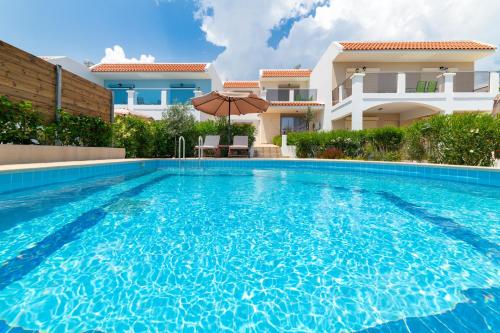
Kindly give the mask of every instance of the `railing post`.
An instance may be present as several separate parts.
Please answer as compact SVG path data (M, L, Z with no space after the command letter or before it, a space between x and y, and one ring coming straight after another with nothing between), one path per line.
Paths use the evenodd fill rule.
M453 86L454 84L454 78L456 74L457 73L443 73L442 75L444 78L444 92L446 100L444 111L444 114L453 114L454 108L454 102L453 98L454 90Z
M406 91L406 73L402 72L404 73L397 73L397 93L400 94L404 94Z
M135 91L133 90L127 90L127 107L129 111L133 111L135 102Z
M59 122L60 116L60 111L62 107L62 66L60 65L56 65L55 69L56 73L56 82L55 103L55 116L56 122Z
M490 88L490 93L498 94L500 93L499 88L500 90L500 73L498 72L490 72L490 80L489 84Z
M343 101L343 92L344 86L342 85L339 86L338 99L339 103Z
M295 92L294 89L289 89L289 101L294 101L295 95L294 97L295 93L294 95Z
M161 91L161 106L167 106L167 90L163 89Z
M363 83L365 75L364 73L356 73L352 75L352 97L351 95L352 103L352 110L353 110L351 114L352 118L351 127L352 130L363 130Z

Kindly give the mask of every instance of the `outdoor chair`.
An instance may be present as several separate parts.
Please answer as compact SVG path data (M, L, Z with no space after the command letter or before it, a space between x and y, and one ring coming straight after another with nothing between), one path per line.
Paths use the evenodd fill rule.
M211 151L213 151L214 155L215 156L219 155L219 148L220 136L218 135L207 135L202 146L195 146L195 156L197 155L200 149L201 149L203 155L206 150Z
M437 81L428 81L427 86L425 92L432 93L436 91L437 87Z
M249 151L248 136L234 136L233 140L233 144L229 146L228 151L228 157L232 157L243 156L249 157ZM246 153L245 155L239 155L238 152L242 152L242 151Z
M417 82L416 91L417 93L421 93L425 92L425 88L426 88L427 81L419 81Z

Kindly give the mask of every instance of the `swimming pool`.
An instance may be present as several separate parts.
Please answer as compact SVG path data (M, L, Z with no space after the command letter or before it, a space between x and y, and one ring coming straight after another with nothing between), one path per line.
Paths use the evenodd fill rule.
M407 166L399 164L271 161L169 161L140 162L0 174L0 331L15 327L52 332L196 331L330 331L399 332L408 329L414 332L483 332L500 330L499 302L500 270L500 183L499 173L464 169Z

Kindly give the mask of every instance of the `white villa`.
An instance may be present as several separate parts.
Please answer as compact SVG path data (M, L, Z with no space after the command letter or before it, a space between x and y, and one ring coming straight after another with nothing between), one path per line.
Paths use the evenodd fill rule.
M252 122L257 128L256 145L270 145L274 136L287 131L317 130L374 128L388 126L404 126L418 119L439 113L450 114L456 112L492 112L494 100L499 93L499 72L474 71L476 61L495 53L496 46L476 41L439 41L435 42L333 42L323 54L313 69L261 69L257 81L229 81L222 83L213 65L209 63L98 64L89 68L66 65L67 69L101 84L114 92L115 112L137 114L159 119L170 104L189 102L192 97L214 90L239 91L253 92L270 101L270 108L264 114L231 117L233 122ZM61 56L46 60L66 66ZM209 117L193 111L198 121ZM309 109L313 115L308 124L306 117Z
M438 42L332 42L313 70L297 69L260 70L259 81L230 81L223 83L226 91L253 91L272 102L270 109L262 115L247 115L241 118L235 117L235 121L253 121L258 129L257 144L271 144L273 137L285 131L298 131L306 129L305 115L309 107L315 116L309 129L317 130L374 128L388 126L404 126L416 120L438 113L450 114L456 112L492 112L494 99L499 93L499 72L475 71L475 61L495 53L496 46L474 41L442 41Z

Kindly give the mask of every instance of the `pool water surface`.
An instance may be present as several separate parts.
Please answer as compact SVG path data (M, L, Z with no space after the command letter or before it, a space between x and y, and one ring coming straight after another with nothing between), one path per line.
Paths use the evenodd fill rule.
M175 168L167 167L106 177L92 178L0 194L0 331L15 328L53 332L233 331L422 332L500 332L499 300L500 272L500 191L497 187L401 176L328 170L253 168Z

